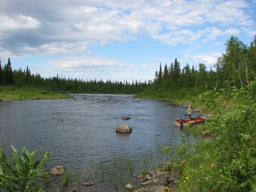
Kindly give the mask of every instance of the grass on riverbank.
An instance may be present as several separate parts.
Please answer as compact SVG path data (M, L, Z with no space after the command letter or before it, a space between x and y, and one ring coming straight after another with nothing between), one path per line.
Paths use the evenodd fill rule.
M199 127L204 129L215 135L215 139L196 143L193 148L194 152L191 157L181 168L183 172L183 177L177 190L178 191L256 191L256 170L255 172L256 164L256 136L255 131L256 119L255 121L256 113L256 106L255 104L251 106L245 105L241 105L234 107L232 106L227 108L215 116L211 118L211 122L209 122L203 126ZM197 126L192 128L196 130Z
M193 145L193 150L189 158L184 159L180 158L175 162L175 168L182 172L182 177L179 183L179 187L172 190L176 192L191 191L240 191L238 192L256 191L256 103L256 84L254 81L249 88L241 89L233 89L229 97L221 91L209 90L196 96L189 93L182 96L182 91L168 95L160 92L154 94L152 98L156 97L162 100L171 100L177 103L183 103L190 101L192 106L201 108L206 112L211 114L206 123L199 126L188 127L187 130L193 132L197 137L202 137L202 132L206 132L213 137L208 140L200 140ZM182 146L175 151L180 153L180 157L189 152L182 149ZM147 92L138 97L143 98L148 97ZM181 99L178 99L177 95L181 95Z
M70 96L66 94L62 93L59 93L51 91L41 88L33 86L18 87L14 86L0 86L0 101L22 100L27 100L32 99L30 100L37 99L59 99L70 98Z

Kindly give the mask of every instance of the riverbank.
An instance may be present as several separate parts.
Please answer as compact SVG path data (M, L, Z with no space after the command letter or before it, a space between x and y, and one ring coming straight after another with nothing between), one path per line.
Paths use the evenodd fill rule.
M178 187L172 189L172 185L167 185L171 190L176 192L189 191L255 191L256 187L256 173L255 169L256 165L255 157L256 153L256 121L255 86L252 86L248 89L233 89L230 96L226 95L220 91L209 90L196 96L184 95L180 99L161 93L156 93L151 99L158 95L161 100L170 100L176 103L184 103L188 101L195 107L201 108L204 112L211 113L211 116L207 118L207 123L196 126L192 126L185 128L200 139L190 148L185 149L186 143L183 143L176 151L176 157L173 162L176 165L174 170L178 170L182 173L181 178L178 182ZM206 139L202 140L203 134L201 133L206 133L214 138L209 140ZM148 93L137 96L140 98L149 98ZM173 154L174 151L166 151Z
M72 97L66 94L52 91L51 91L41 88L33 86L15 87L17 86L0 86L0 101L5 101L22 100L26 100L45 99L60 99L69 98Z

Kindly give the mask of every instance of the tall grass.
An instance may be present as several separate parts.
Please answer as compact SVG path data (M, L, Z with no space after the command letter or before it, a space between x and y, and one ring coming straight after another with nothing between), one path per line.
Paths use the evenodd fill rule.
M62 93L59 93L51 91L41 88L32 86L18 87L14 86L0 86L0 100L5 101L14 100L18 100L37 99L59 99L68 98L71 97L67 95Z

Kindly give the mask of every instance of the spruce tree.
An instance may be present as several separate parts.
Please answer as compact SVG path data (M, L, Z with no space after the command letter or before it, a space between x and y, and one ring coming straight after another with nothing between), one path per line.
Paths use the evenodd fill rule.
M25 74L26 74L26 81L29 82L30 82L30 81L31 77L30 79L31 73L28 67L29 66L27 66Z
M8 84L14 84L13 71L12 70L10 58L8 58L8 62L6 66L5 67L5 82Z
M169 78L167 65L165 65L164 70L163 76L163 80L167 80Z
M191 85L191 71L188 63L184 68L184 80L185 80L184 84L188 87L192 86Z
M158 77L158 83L161 84L163 76L162 67L161 68L161 64L160 62L160 67Z
M174 67L172 62L170 66L169 76L171 81L174 81L175 76L174 71Z
M157 83L159 78L159 75L157 70L155 73L155 77L154 82Z
M180 64L177 60L178 59L175 59L174 64L175 78L176 81L180 76L181 73Z

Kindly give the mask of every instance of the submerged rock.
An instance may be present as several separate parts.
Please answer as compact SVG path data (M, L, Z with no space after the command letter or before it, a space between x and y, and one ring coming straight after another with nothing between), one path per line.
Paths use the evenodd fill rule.
M84 186L92 186L96 183L92 182L86 182L81 184Z
M132 130L129 125L123 124L119 125L116 129L116 132L119 133L131 133L132 131Z
M121 118L124 120L128 120L132 118L126 116Z
M55 166L54 169L53 167L49 173L53 175L61 175L65 174L65 168L61 165L57 165L59 166Z
M129 190L132 190L134 188L132 184L131 186L130 182L129 184L127 184L125 188Z
M181 179L181 173L172 169L173 165L173 163L171 162L167 162L163 164L162 163L162 168L158 168L151 170L148 171L148 174L143 177L140 181L141 188L133 192L163 192L167 191L166 187L170 184L171 184L172 188L176 188L180 179Z

